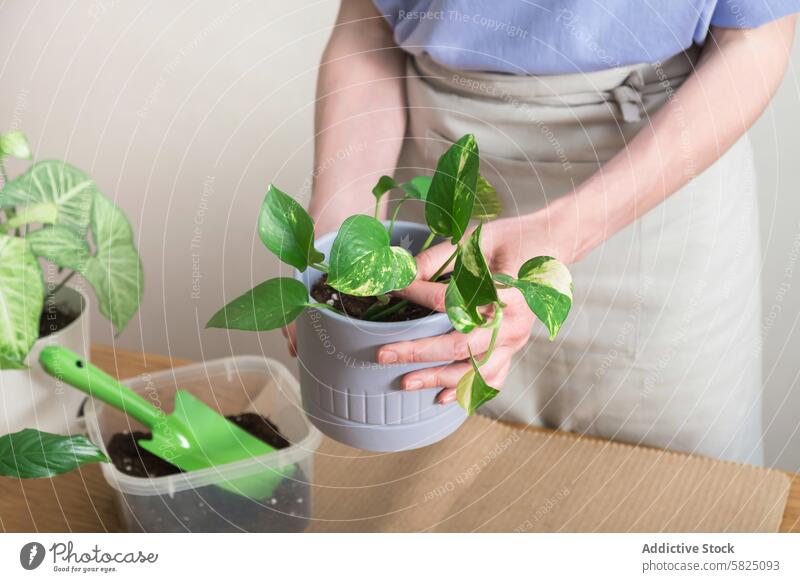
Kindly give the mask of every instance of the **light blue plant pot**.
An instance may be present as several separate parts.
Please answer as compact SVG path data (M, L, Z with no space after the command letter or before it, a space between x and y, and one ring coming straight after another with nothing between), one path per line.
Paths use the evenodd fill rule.
M328 310L307 309L297 320L297 344L303 407L314 425L327 436L350 446L373 451L394 452L427 446L448 436L464 422L467 413L456 403L441 405L434 400L440 388L406 391L400 388L400 377L411 371L444 364L448 362L404 365L381 365L376 362L376 354L379 347L385 344L440 335L453 330L446 314L440 313L407 322L372 322L352 319ZM404 246L414 253L418 252L428 235L427 227L414 223L396 222L391 244ZM323 273L310 269L295 276L310 289L322 277ZM316 248L328 255L336 233L330 233L316 241Z

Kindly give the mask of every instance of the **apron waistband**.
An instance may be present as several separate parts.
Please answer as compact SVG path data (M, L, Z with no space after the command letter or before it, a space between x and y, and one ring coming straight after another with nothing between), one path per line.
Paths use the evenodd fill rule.
M699 47L695 46L663 62L634 65L586 73L536 76L521 76L497 73L455 70L439 64L426 54L413 57L413 65L419 77L436 88L467 97L510 102L522 102L565 107L602 102L614 102L619 108L625 122L632 123L640 121L644 114L643 95L668 91L677 88L694 69L700 52Z

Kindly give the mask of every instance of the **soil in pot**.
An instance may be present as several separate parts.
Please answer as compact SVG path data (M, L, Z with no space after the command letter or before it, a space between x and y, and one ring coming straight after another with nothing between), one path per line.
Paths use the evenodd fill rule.
M303 531L307 524L310 505L310 486L300 467L296 466L295 474L281 482L269 497L262 500L252 500L214 486L207 486L175 493L171 496L144 496L126 495L123 509L131 512L140 529L149 532L226 532L230 531L273 532L290 532ZM107 444L108 455L116 468L126 475L142 478L154 478L181 473L180 469L140 447L136 441L152 436L148 432L134 431L114 434ZM254 413L227 416L231 421L276 449L286 448L290 444L275 425L265 417Z
M59 303L54 300L52 296L48 296L45 301L44 307L40 316L39 327L39 338L44 338L67 327L77 319L80 315L80 310L71 308L70 306Z
M323 275L312 287L310 295L319 303L325 303L350 317L363 320L365 312L378 301L376 297L365 297L353 296L341 293L327 284L327 275ZM407 303L404 307L386 317L382 317L380 321L394 322L418 319L435 313L430 309L413 303ZM386 306L388 308L402 301L393 296Z

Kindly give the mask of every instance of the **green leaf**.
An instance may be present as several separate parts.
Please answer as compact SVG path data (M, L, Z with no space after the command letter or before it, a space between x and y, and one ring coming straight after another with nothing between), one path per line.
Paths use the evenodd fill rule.
M480 248L480 240L482 225L479 225L466 241L459 246L455 264L445 297L445 305L448 316L455 329L462 333L467 333L476 327L485 323L485 318L478 313L478 308L498 301L497 291L486 261Z
M465 374L458 382L456 390L457 400L462 407L466 410L469 415L473 414L478 408L499 394L498 390L488 385L483 378L471 353L470 354L470 359L473 369Z
M58 218L58 213L57 209L54 205L47 203L37 203L22 207L16 212L4 223L0 224L0 232L7 233L22 226L34 223L47 224L52 224L56 222Z
M23 479L32 478L46 478L71 471L85 464L110 461L101 450L83 435L65 436L43 432L32 429L25 429L19 432L0 437L0 476Z
M59 266L79 272L85 271L91 259L90 249L84 238L72 228L61 225L53 225L44 227L29 233L25 236L25 240L31 250L36 256L44 258Z
M419 200L426 200L432 180L432 176L418 176L400 185L407 196Z
M92 205L91 230L96 252L85 264L85 268L79 271L92 287L98 300L100 313L112 323L118 332L122 331L139 307L143 293L143 272L141 262L134 243L131 226L123 212L115 205L98 192ZM52 261L61 266L69 267L69 265Z
M406 196L419 200L425 200L432 180L432 176L418 176L406 182L399 184L389 176L382 176L372 191L373 195L379 200L387 192L396 188L402 189Z
M448 318L455 329L462 333L467 333L486 322L485 318L479 314L476 307L465 300L458 287L454 279L451 278L448 284L445 297L445 307Z
M495 189L482 174L478 174L476 189L475 201L470 219L481 220L489 220L497 217L502 211L502 205ZM432 180L432 176L417 176L411 180L399 185L408 197L418 200L426 201Z
M385 175L381 176L375 186L373 187L372 192L378 202L382 198L385 193L393 189L398 187L398 184L390 177Z
M252 331L265 331L283 327L296 319L309 303L307 288L299 281L289 278L273 278L262 283L233 300L215 314L207 323L206 327Z
M387 231L379 221L366 215L356 215L348 218L341 226L331 249L328 284L341 292L358 296L375 296L406 287L413 281L416 275L416 263L412 255L403 248L390 246L390 241Z
M290 197L272 185L270 186L261 207L258 223L258 230L259 236L264 245L282 261L296 268L303 273L309 265L323 261L325 256L314 248L314 226L310 217L303 207Z
M81 232L85 232L90 222L93 201L100 193L94 181L82 171L68 164L58 161L42 161L34 164L23 174L8 182L0 193L0 208L4 209L14 207L36 205L41 217L49 216L49 222L71 226ZM22 213L24 209L18 208L18 213Z
M461 239L465 232L473 210L477 181L479 162L478 146L473 135L467 134L452 146L440 157L427 194L425 208L426 220L431 231L442 238L451 237L454 245Z
M0 134L0 161L4 157L8 156L26 160L31 159L32 155L29 145L25 136L21 131L14 131Z
M46 226L25 235L28 246L35 255L42 257L61 267L76 271L82 275L94 290L100 311L120 333L139 308L143 292L143 272L141 262L134 243L132 229L124 213L109 200L98 192L92 206L91 227L92 237L96 248L94 256L90 254L90 250L83 236L73 228L59 225Z
M28 369L28 366L22 361L11 359L4 356L0 355L0 370L21 370Z
M552 257L540 256L527 261L520 268L517 279L504 274L495 274L495 279L501 283L519 289L530 309L548 329L550 340L555 338L561 326L567 317L572 303L572 295L573 289L571 276L566 266Z
M45 290L41 270L35 256L22 239L0 235L0 369L18 369L25 366L23 362L39 333L39 321L42 310Z
M476 197L471 216L472 219L479 220L491 220L501 214L502 210L502 205L494 187L486 178L479 174L478 176L476 190Z

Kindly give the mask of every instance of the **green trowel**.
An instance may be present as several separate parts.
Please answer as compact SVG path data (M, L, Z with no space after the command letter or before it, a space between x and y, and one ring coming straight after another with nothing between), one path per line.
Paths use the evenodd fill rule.
M49 346L41 351L39 361L45 371L52 376L102 401L139 421L152 432L152 438L139 440L138 444L151 453L185 471L205 469L271 453L276 450L233 423L186 391L176 390L174 411L168 415L118 381L69 350L56 346ZM219 482L218 486L229 491L258 500L268 497L282 480L295 472L295 465L260 469L256 473Z

